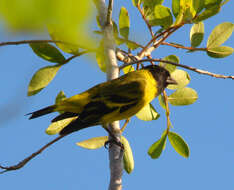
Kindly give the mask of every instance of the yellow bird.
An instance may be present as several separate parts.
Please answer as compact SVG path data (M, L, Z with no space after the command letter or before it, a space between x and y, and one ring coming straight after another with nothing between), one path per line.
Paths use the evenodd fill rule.
M78 116L77 118L60 131L60 135L66 135L71 133L88 127L110 123L114 121L121 120L129 118L139 112L142 108L148 104L156 97L170 84L177 84L175 80L171 78L170 73L165 68L155 65L145 66L143 69L128 73L116 79L96 85L84 92L66 99L56 104L31 113L30 119L36 118L49 113L58 111L62 111L64 112L52 120L52 122L58 121L67 118Z

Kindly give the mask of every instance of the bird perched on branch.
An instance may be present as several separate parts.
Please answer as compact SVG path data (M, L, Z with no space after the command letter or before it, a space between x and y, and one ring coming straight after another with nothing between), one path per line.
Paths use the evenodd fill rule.
M131 72L113 80L99 84L84 92L63 100L56 104L31 113L30 119L36 118L50 113L58 111L63 113L54 118L52 122L60 121L61 120L74 117L72 121L60 131L60 135L17 164L12 166L6 167L0 165L1 173L14 170L18 170L48 147L69 134L76 131L89 127L97 125L105 125L114 121L129 118L134 115L161 93L169 84L177 84L175 80L171 78L170 73L164 68L156 65L152 65L143 68L143 69ZM113 136L114 142L122 147L122 143L117 140L107 129L111 136Z
M96 85L84 92L63 100L56 104L31 113L30 119L32 119L54 112L58 111L63 113L54 118L52 121L53 122L76 116L79 116L60 131L60 135L66 135L85 128L97 125L101 125L115 121L129 118L134 115L161 93L169 84L177 84L175 80L171 78L170 73L165 68L155 65L150 65L136 71L130 72L116 79Z

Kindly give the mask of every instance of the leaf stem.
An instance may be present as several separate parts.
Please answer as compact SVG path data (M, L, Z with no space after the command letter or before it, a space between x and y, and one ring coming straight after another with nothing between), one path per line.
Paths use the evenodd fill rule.
M166 107L166 111L167 123L167 135L169 132L171 124L170 119L170 111L168 102L168 98L165 89L163 92L163 95Z
M161 45L165 45L170 46L181 49L184 49L192 51L207 51L207 48L201 48L187 47L177 44L165 42L162 42Z

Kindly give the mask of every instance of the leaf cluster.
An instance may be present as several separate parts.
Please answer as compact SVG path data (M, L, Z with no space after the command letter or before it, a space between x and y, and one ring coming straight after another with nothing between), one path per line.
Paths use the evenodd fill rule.
M232 54L233 48L226 46L221 46L232 34L234 27L233 23L225 22L216 26L209 36L205 48L198 48L204 39L205 27L203 21L218 13L221 9L224 2L217 0L172 0L171 8L167 7L163 5L163 0L133 0L133 5L138 8L150 30L155 27L160 27L153 35L152 39L158 35L169 33L174 33L173 29L179 28L186 24L193 24L190 31L190 37L191 47L186 47L180 44L172 43L168 45L189 50L188 52L205 51L209 57L217 58L222 58ZM184 157L189 157L189 149L187 144L179 134L170 131L171 123L169 116L170 114L169 105L176 106L183 106L192 104L198 99L198 95L196 91L190 87L187 87L191 79L189 75L186 71L180 69L175 66L162 62L158 64L164 67L170 72L172 77L177 81L178 85L169 85L167 90L171 91L169 96L161 95L158 98L159 103L164 110L168 119L167 129L163 133L160 139L153 143L149 149L148 154L154 159L159 157L166 145L166 139L168 138L172 146L178 153ZM47 43L40 43L36 44L29 44L35 54L46 61L57 64L51 66L47 66L37 71L32 78L28 90L28 96L35 95L49 84L54 78L61 67L68 62L60 50L78 56L80 52L79 47L68 43L56 43L58 48ZM130 53L133 50L144 49L140 52L144 51L145 47L136 42L130 40L130 16L126 7L121 7L119 14L119 19L118 24L113 21L113 30L116 43L120 47L124 44ZM149 104L136 114L137 118L147 121L157 120L160 116L153 104ZM127 139L123 137L124 144L127 148L125 153L124 162L126 171L130 174L133 169L134 163L131 149ZM73 120L77 118L76 117L52 123L45 132L50 135L56 134ZM97 137L77 144L85 148L94 149L102 147L107 137ZM106 73L106 69L103 42L101 39L99 45L96 51L96 58L99 68ZM63 41L59 30L55 27L49 25L48 30L50 35L53 40ZM168 55L162 59L170 62L179 64L179 58L175 55ZM122 72L127 73L139 69L131 65L124 68ZM56 101L66 96L61 91L57 96ZM95 31L96 34L101 35L102 31ZM129 57L131 61L134 61L135 57Z
M135 41L131 40L131 34L130 30L131 26L129 11L124 7L120 9L118 21L112 21L113 27L113 34L117 45L123 58L118 57L119 60L127 64L132 63L123 69L123 73L127 73L139 69L140 63L134 66L134 62L145 57L151 58L151 52L163 45L183 49L190 53L195 53L198 51L206 52L209 57L216 58L223 58L233 54L233 48L223 45L230 37L234 29L234 24L229 22L225 22L216 26L208 37L205 47L199 47L203 42L205 35L205 25L204 21L217 14L221 11L222 7L228 1L216 0L171 0L171 7L163 6L164 0L132 0L133 8L137 8L148 28L151 39L146 45L142 45ZM98 46L94 45L94 41L85 43L82 39L85 35L77 31L77 27L80 28L87 15L81 8L77 9L70 7L71 13L67 9L65 18L60 16L61 7L57 7L58 11L55 15L54 21L61 19L61 24L46 22L46 28L51 39L54 40L54 45L45 42L29 44L33 52L39 57L50 64L40 69L33 75L28 87L28 96L36 95L48 85L55 77L61 68L71 60L86 53L95 53L96 57L96 61L101 71L106 72L104 49L103 39L99 39ZM191 80L190 75L185 71L171 64L162 61L180 64L180 60L178 56L170 54L163 58L159 65L166 68L177 82L177 85L169 85L166 91L170 95L163 94L158 97L159 104L165 111L167 118L167 123L166 128L159 139L151 145L148 151L149 156L154 159L159 157L166 146L167 138L174 149L182 156L187 158L189 155L189 147L182 137L178 134L171 131L172 124L170 120L170 106L185 106L193 104L198 98L198 94L195 90L188 86ZM20 15L13 23L12 18L18 11L15 6L12 6L12 12L7 12L6 8L10 2L5 0L0 9L1 13L13 28L22 28L34 27L29 24L30 18L25 18L29 15L29 10L25 8L25 14ZM191 47L187 47L182 44L171 42L169 43L164 41L171 35L186 24L192 24L189 36L190 36ZM134 161L132 151L128 141L123 135L121 141L124 146L124 164L126 172L131 173L134 167ZM136 117L144 121L148 121L157 120L160 116L152 102L135 115ZM95 149L105 146L104 145L108 137L96 137L76 144L84 148ZM46 130L46 134L55 135L77 117L75 117L52 123ZM93 31L98 37L102 34L98 16L97 23L99 30ZM65 98L65 94L61 91L56 98L56 103ZM35 26L39 26L42 21L35 16ZM84 1L80 2L83 8L89 6ZM52 18L47 15L43 15L45 19ZM22 24L22 19L25 19L25 25ZM18 5L17 0L15 0L15 5ZM61 6L66 6L59 1ZM79 44L89 44L86 46ZM91 50L91 46L96 48ZM77 10L79 14L75 15ZM77 17L81 18L76 21ZM69 53L70 57L66 57Z

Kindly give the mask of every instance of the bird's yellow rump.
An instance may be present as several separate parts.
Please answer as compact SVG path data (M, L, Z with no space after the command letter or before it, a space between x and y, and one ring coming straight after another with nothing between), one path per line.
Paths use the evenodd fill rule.
M79 116L63 129L60 132L61 135L68 134L81 129L97 125L101 125L115 121L129 118L134 115L161 93L165 89L168 84L176 84L176 81L171 78L169 72L162 67L155 65L150 65L140 70L134 71L124 75L116 79L96 85L84 92L66 99L56 104L34 112L30 113L31 115L30 119L34 118L57 111L62 111L64 112L52 120L52 122L58 121L67 118L77 116Z

